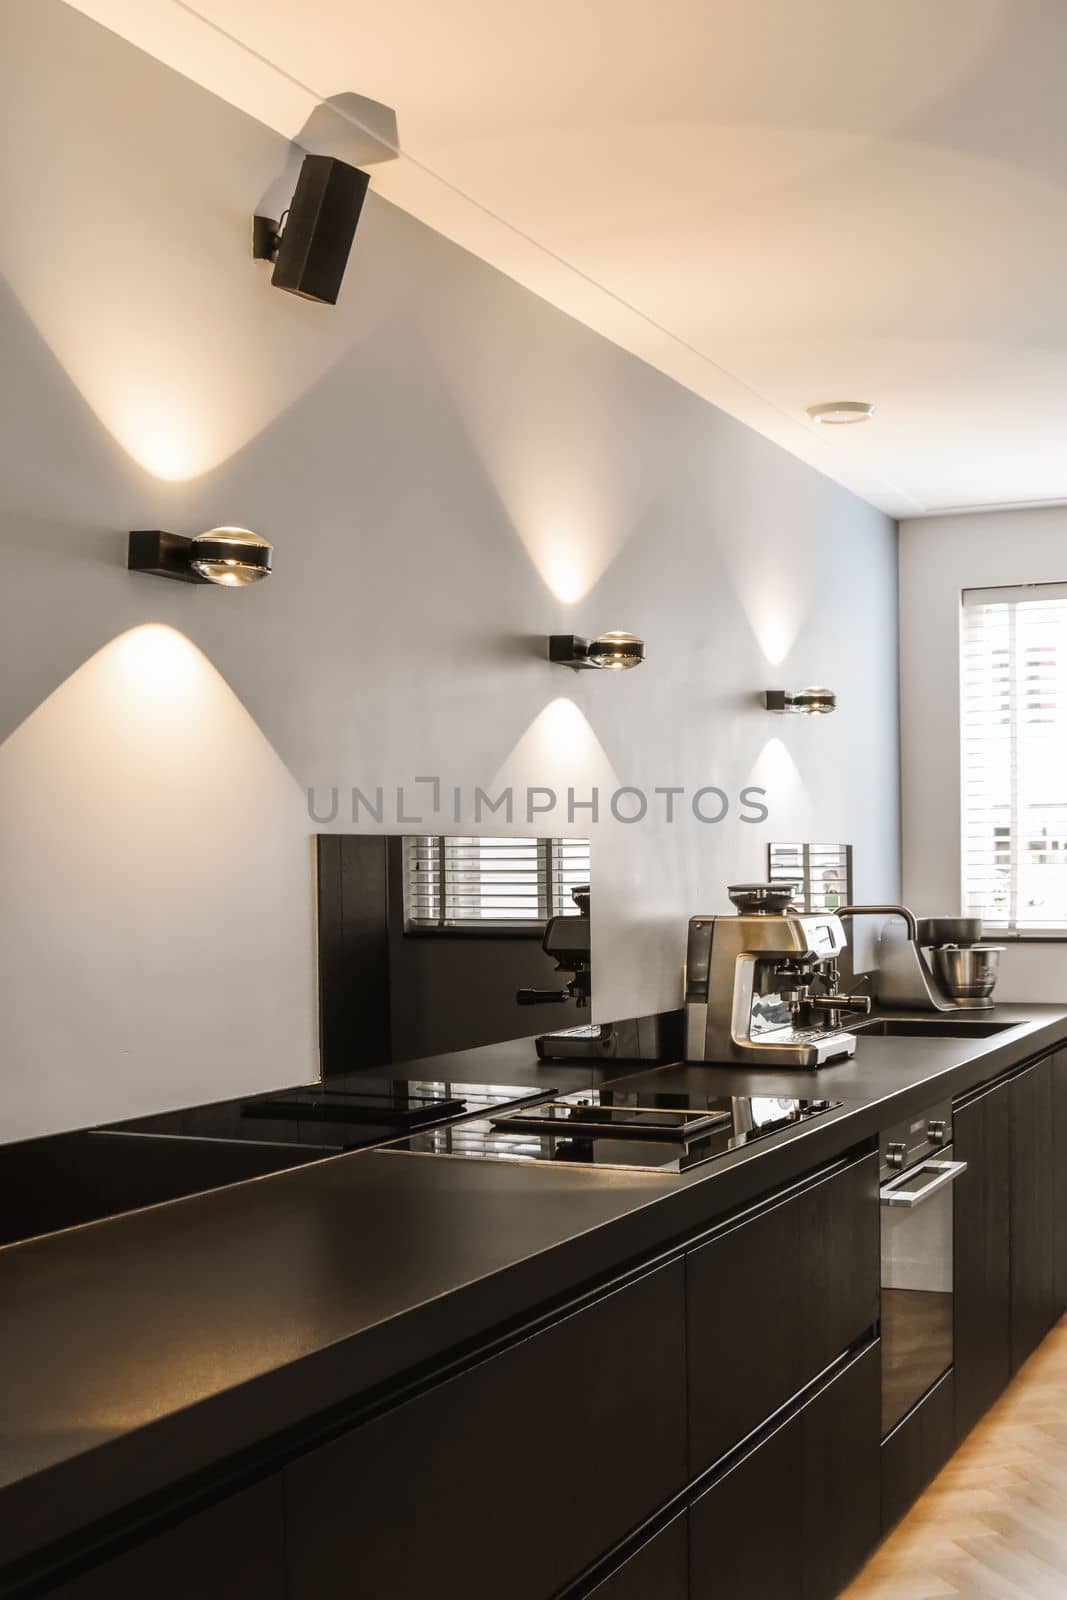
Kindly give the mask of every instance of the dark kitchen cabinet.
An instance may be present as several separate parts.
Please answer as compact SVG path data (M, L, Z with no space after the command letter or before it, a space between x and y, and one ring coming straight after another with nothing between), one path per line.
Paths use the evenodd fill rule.
M687 1517L683 1512L643 1545L607 1577L592 1588L582 1590L582 1600L650 1600L687 1600L689 1592Z
M744 1215L687 1255L688 1351L692 1477L709 1468L876 1326L880 1314L880 1233L877 1156L873 1154L838 1167L752 1215Z
M1012 1182L1011 1285L1011 1345L1013 1370L1018 1368L1034 1350L1056 1319L1055 1260L1056 1188L1053 1135L1053 1057L1046 1057L1011 1080Z
M286 1468L288 1600L410 1600L423 1595L462 1600L545 1600L633 1531L686 1484L684 1270L680 1259L651 1271L313 1451Z
M285 1600L282 1482L277 1475L188 1518L46 1592L51 1600L195 1600Z
M1062 1309L1061 1294L1067 1291L1067 1268L1059 1251L1067 1251L1067 1180L1058 1173L1055 1155L1060 1134L1067 1136L1067 1074L1062 1053L1042 1060L958 1106L954 1114L955 1154L969 1165L955 1188L955 1375L957 1438L966 1434L993 1403L1014 1372L1036 1348Z
M1002 1082L954 1110L954 1155L968 1166L955 1184L954 1271L955 1406L957 1439L962 1439L985 1413L1008 1383L1012 1371L1011 1330L1012 1082Z
M1054 1170L1055 1221L1054 1228L1054 1304L1057 1317L1067 1310L1067 1051L1059 1051L1051 1059L1053 1110L1053 1148L1056 1155Z
M866 1348L724 1472L690 1507L690 1595L698 1600L833 1600L877 1544L880 1532L880 1348L875 1343Z

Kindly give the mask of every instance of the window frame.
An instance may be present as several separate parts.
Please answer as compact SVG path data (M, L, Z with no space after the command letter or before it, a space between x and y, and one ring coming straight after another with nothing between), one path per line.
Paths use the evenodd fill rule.
M1067 943L1067 928L1018 927L1018 907L1014 919L1000 922L982 913L968 911L967 761L966 748L968 727L966 705L967 670L966 647L968 610L986 604L991 605L1018 602L1028 596L1063 601L1065 608L1065 632L1067 628L1067 580L966 586L959 593L958 626L959 713L959 780L958 791L960 904L966 915L981 915L985 941L1014 945L1031 944L1039 945ZM1013 855L1010 868L1015 880L1013 894L1018 894L1018 857ZM1017 738L1017 707L1012 737Z

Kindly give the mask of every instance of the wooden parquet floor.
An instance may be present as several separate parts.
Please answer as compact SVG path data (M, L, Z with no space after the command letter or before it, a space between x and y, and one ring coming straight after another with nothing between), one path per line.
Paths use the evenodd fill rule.
M1067 1317L1063 1318L1021 1370L999 1402L980 1423L847 1590L841 1600L941 1600L962 1596L980 1600L1067 1600Z

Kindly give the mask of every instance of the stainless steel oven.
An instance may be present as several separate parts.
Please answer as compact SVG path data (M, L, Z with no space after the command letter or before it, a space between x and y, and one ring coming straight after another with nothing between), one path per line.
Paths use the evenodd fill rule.
M882 1386L882 1436L886 1437L953 1365L953 1256L954 1182L967 1166L953 1159L951 1102L945 1102L886 1131L880 1143Z

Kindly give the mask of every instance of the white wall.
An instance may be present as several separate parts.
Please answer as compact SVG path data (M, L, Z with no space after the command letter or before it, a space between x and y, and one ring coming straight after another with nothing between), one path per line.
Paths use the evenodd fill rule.
M762 875L769 838L843 839L856 845L857 894L876 900L899 892L896 533L889 519L383 202L369 198L339 306L330 310L277 292L249 253L249 212L290 192L296 157L276 136L53 0L4 0L0 93L11 130L1 152L0 315L0 740L0 1005L3 1136L12 1137L306 1078L313 1060L310 834L304 790L399 785L432 773L470 793L473 785L636 786L765 786L769 822L702 825L692 817L594 826L596 1011L604 1017L677 1004L686 917L727 908L725 884ZM127 528L192 530L240 522L275 540L276 576L240 595L163 582L123 571ZM648 640L648 664L630 674L573 674L542 659L548 632L627 627ZM772 719L757 702L761 689L817 682L837 688L842 707L832 719ZM200 852L212 835L238 843L209 859Z
M1067 508L1009 511L912 520L900 524L901 638L901 724L903 791L903 880L905 900L920 914L958 914L961 901L959 630L961 592L966 588L1067 579ZM1067 942L1008 946L1002 961L996 996L1004 1000L1060 1002L1067 991Z

